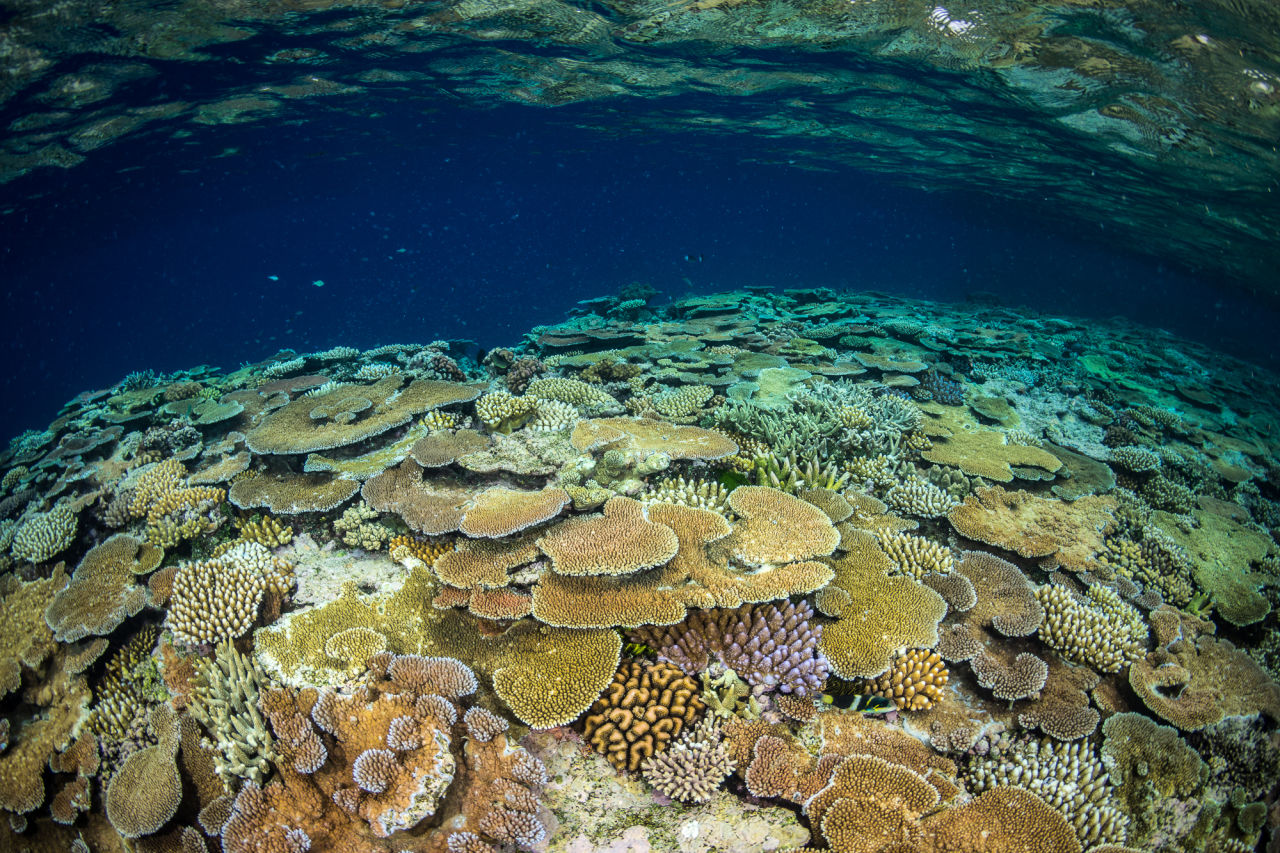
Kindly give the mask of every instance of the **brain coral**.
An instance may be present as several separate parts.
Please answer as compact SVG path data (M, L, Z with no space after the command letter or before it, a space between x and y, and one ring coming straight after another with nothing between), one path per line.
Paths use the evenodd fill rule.
M331 449L356 443L406 423L415 416L441 406L475 399L483 391L482 386L432 380L415 380L402 389L404 377L397 374L382 379L370 386L342 384L315 396L305 396L288 403L270 414L246 434L246 445L256 454L297 454Z
M1105 496L1087 496L1070 503L1054 499L1038 497L1024 491L1009 492L998 486L978 490L947 515L958 534L974 540L1013 551L1023 557L1040 557L1045 568L1059 567L1078 572L1087 569L1095 555L1105 550L1105 538L1115 526L1115 499Z
M157 566L163 557L161 550L125 534L116 534L88 552L74 571L69 584L55 595L44 612L45 619L59 642L74 642L88 636L109 634L127 618L137 614L146 602L146 588L135 584L135 575L148 573Z
M603 695L591 707L583 721L584 734L589 742L620 770L637 771L642 762L665 750L704 709L696 681L671 664L629 660L620 667Z

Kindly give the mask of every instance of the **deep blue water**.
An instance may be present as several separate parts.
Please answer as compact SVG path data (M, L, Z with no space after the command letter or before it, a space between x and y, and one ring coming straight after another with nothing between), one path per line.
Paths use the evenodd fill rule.
M1072 225L1046 210L980 196L948 194L855 173L824 173L752 162L763 152L742 139L692 136L609 137L567 127L564 111L506 107L365 119L356 131L309 125L211 129L186 142L158 134L98 151L83 165L64 172L43 171L1 188L7 208L0 248L7 324L0 420L5 437L47 424L60 404L84 389L111 385L131 370L169 371L202 363L233 367L277 352L468 337L486 347L513 344L533 325L558 321L575 302L642 280L670 296L753 285L871 289L950 301L980 290L1054 314L1131 316L1275 366L1267 335L1278 319L1276 310L1222 286L1106 243L1105 227ZM44 194L35 202L17 202L31 191Z

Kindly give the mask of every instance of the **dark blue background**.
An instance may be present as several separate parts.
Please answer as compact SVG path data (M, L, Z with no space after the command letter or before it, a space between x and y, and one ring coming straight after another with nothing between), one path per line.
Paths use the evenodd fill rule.
M726 137L612 137L568 129L562 111L506 107L364 120L356 131L307 125L210 129L187 141L161 133L94 152L79 168L37 173L0 189L17 212L0 219L6 326L0 439L50 422L60 404L84 389L111 385L131 370L169 371L205 362L232 368L277 352L468 337L487 347L514 344L533 324L557 322L576 300L609 293L633 281L649 282L669 296L748 285L869 289L954 301L973 291L992 291L1010 303L1071 315L1128 315L1270 364L1275 312L1222 286L1103 245L1096 226L1071 226L1045 211L983 197L912 190L860 173L835 174L747 163L761 152ZM18 204L18 196L39 191L42 199Z

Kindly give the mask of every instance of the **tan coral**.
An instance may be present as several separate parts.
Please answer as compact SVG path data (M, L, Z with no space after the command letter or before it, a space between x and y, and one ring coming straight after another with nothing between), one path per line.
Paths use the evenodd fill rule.
M486 449L490 444L490 439L473 430L463 429L454 431L437 429L416 441L410 449L410 454L418 464L425 468L440 468L451 464L464 455Z
M610 630L580 630L540 627L526 620L518 623L503 635L504 647L494 658L491 671L494 690L520 720L533 728L552 728L575 721L595 700L609 683L617 667L621 652L621 639L617 632Z
M730 493L728 502L731 509L740 517L722 546L736 559L750 566L765 566L803 561L832 553L841 539L827 514L813 505L777 489L759 486L741 486Z
M135 575L146 573L155 568L163 557L163 551L125 534L116 534L89 551L74 571L69 584L54 596L45 611L45 619L59 642L73 642L88 636L109 634L126 619L136 614L146 602L146 589L135 584Z
M957 533L970 539L1013 551L1023 557L1039 557L1046 568L1060 567L1077 572L1087 570L1095 555L1105 550L1105 538L1114 528L1115 499L1105 496L1086 496L1069 503L1054 499L1037 497L1024 491L1009 492L998 486L978 490L947 515Z
M404 376L392 375L369 386L341 384L316 396L306 396L293 400L270 414L246 434L246 445L256 454L296 454L320 451L353 444L409 422L413 417L442 406L475 399L482 390L481 386L433 380L414 380L404 388Z
M484 538L501 538L543 523L557 516L571 500L567 492L560 488L548 487L536 492L498 487L492 487L475 496L465 510L459 526L459 531L471 537Z
M619 770L637 771L642 762L667 748L704 709L696 682L672 664L629 660L620 667L603 695L589 710L583 721L584 733L588 741Z
M1159 647L1130 666L1129 683L1147 707L1160 718L1185 731L1199 730L1228 716L1265 714L1273 720L1280 720L1280 685L1250 657L1227 641L1208 636L1178 640L1165 647Z
M1045 618L1039 629L1039 638L1048 646L1056 650L1069 660L1084 664L1102 672L1117 672L1145 655L1148 631L1141 615L1133 606L1121 600L1117 593L1099 585L1091 586L1084 596L1076 595L1063 586L1049 585L1037 589L1036 596L1045 611Z
M583 451L592 451L606 447L645 454L664 453L674 460L683 459L711 460L731 456L738 452L738 444L724 434L691 426L679 426L658 420L620 417L580 421L574 428L571 439L574 446Z
M74 540L77 527L77 515L70 505L64 503L56 506L47 512L32 515L17 527L12 539L11 552L15 559L36 563L47 561L68 548Z
M182 799L182 784L175 762L179 741L178 725L173 710L162 704L152 711L151 725L159 740L157 745L143 748L131 754L112 778L106 792L105 802L107 817L122 837L130 839L153 834L174 816Z
M537 541L538 548L550 557L553 569L559 574L569 576L600 575L625 575L665 563L675 556L679 545L676 535L669 527L648 520L643 504L633 499L619 496L610 499L604 506L603 515L573 518L553 527Z
M7 574L0 578L0 697L20 688L22 667L37 669L56 648L53 631L44 618L44 612L54 595L67 584L65 568L59 563L50 578L22 582L15 574Z
M250 628L257 615L267 584L259 556L271 557L262 546L243 542L220 557L182 564L174 579L167 624L178 642L189 645L212 644L220 640L239 638Z

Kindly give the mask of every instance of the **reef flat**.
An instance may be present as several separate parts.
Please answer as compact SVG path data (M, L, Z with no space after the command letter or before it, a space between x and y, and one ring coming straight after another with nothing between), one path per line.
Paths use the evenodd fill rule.
M1280 411L1277 376L1188 341L1123 322L1044 317L984 303L934 304L875 293L753 289L655 302L652 288L582 302L565 323L532 329L518 345L484 352L466 340L286 353L234 370L144 371L70 401L45 430L14 437L0 461L0 850L45 851L425 851L429 853L663 851L1245 851L1279 843L1280 661L1276 608L1280 561Z

